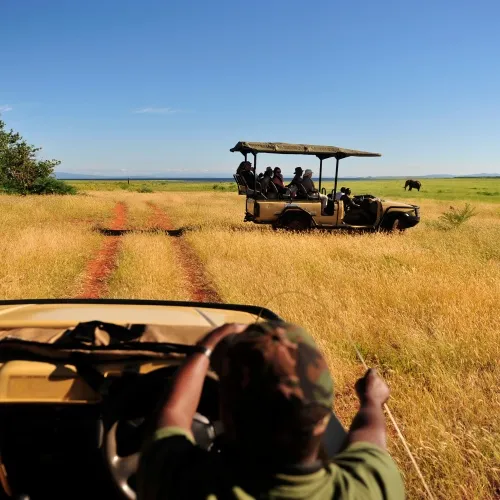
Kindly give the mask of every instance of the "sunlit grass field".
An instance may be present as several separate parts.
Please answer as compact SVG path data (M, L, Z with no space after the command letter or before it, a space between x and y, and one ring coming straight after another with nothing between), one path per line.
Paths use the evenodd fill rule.
M483 192L500 192L500 179L456 179L424 181L421 192L404 192L401 181L347 182L354 194L371 193L390 199L412 202L421 205L422 223L402 234L376 234L352 235L318 232L295 234L272 231L269 227L243 223L244 197L207 186L200 192L163 192L152 184L154 193L139 193L126 190L94 191L70 197L20 197L0 196L0 261L0 298L71 297L79 293L85 267L105 237L99 230L108 226L116 201L127 204L129 233L123 235L116 269L110 278L107 297L186 299L186 286L173 250L174 238L154 229L147 201L164 209L176 227L184 230L183 236L198 254L217 291L225 302L253 304L268 307L288 320L302 324L313 333L327 357L336 382L336 411L346 426L357 408L352 384L363 371L350 340L354 342L370 365L378 367L391 386L390 406L435 496L444 499L494 499L500 493L500 403L498 387L500 366L500 194L486 196ZM425 498L423 489L392 429L390 447L404 474L409 498ZM444 230L435 222L451 206L462 207L468 201L478 214L458 229Z

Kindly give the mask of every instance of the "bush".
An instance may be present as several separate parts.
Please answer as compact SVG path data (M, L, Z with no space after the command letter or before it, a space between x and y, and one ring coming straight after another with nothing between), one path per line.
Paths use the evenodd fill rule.
M439 218L443 227L447 229L452 228L458 227L465 223L472 217L476 215L476 211L474 207L470 206L467 202L464 207L460 209L450 206L450 210L442 214Z
M51 194L64 195L73 195L77 193L77 189L75 187L53 177L49 177L45 178L40 178L35 180L30 187L29 190L21 189L16 185L5 185L5 192L12 194L24 194L22 195L30 194L47 195Z
M137 192L142 193L152 193L155 191L152 188L146 185L144 185L137 189Z

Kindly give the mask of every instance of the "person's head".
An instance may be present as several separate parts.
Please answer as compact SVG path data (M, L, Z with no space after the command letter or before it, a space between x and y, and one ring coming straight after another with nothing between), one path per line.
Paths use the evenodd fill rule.
M273 173L273 171L272 167L268 166L265 171L264 175L267 176L272 177Z
M246 331L230 339L218 370L221 396L221 417L228 436L237 444L245 456L276 464L300 463L306 460L317 458L321 445L321 441L330 417L333 400L333 381L325 361L311 336L303 329L295 325L278 322L267 322L250 325Z
M277 175L281 175L281 169L279 167L275 167L273 171L273 172L275 176Z
M345 190L345 194L349 196L350 194L351 196L351 192L350 188L346 188Z
M296 167L298 168L295 168L294 174L300 176L303 174L303 169L300 167Z
M345 193L346 192L346 188L345 187L341 187L340 191L341 193Z
M312 177L313 172L312 171L311 169L306 169L304 173L304 177Z

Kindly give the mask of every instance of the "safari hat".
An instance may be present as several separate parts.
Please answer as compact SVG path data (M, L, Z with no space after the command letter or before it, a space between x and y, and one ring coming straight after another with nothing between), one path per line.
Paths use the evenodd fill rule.
M301 174L303 173L303 169L300 167L296 167L294 173L297 174Z
M247 392L254 395L260 393L267 396L279 393L287 399L292 400L300 406L319 405L331 411L334 397L334 383L325 360L313 339L302 327L287 323L272 321L250 325L243 333L232 337L221 365L219 375L221 386L227 391L230 398L241 398Z

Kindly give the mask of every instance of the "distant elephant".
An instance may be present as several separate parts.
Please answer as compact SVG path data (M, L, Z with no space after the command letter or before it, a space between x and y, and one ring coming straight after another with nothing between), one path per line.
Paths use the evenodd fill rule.
M413 190L412 189L412 188L416 188L419 192L421 187L421 182L417 180L406 180L404 188L406 192L406 188L409 187L409 191Z

